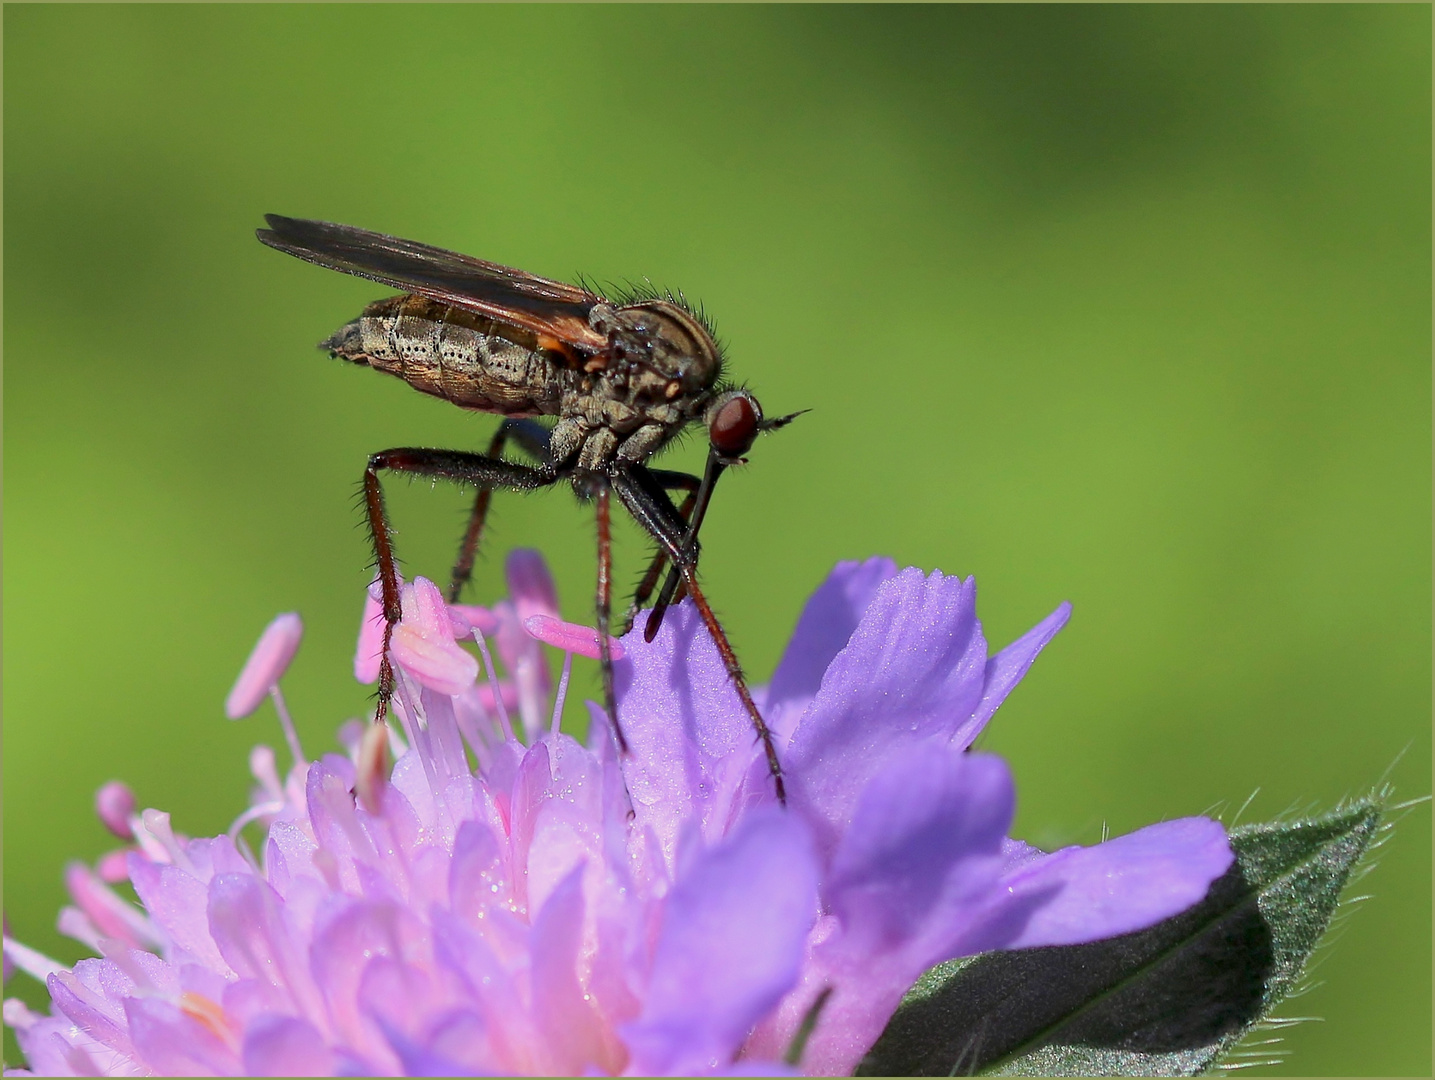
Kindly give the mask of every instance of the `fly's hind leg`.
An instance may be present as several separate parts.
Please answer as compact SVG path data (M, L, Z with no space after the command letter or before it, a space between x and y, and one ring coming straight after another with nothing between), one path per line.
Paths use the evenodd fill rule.
M451 576L446 598L449 603L457 603L471 577L481 536L489 509L493 488L482 485L477 491ZM510 440L542 464L549 461L548 447L549 430L530 420L516 420L506 419L500 424L491 441L485 456L495 460L501 459L504 448Z
M477 486L482 490L501 488L526 491L551 485L558 479L551 470L522 465L475 453L417 448L396 448L372 454L362 483L368 524L380 580L385 627L381 657L375 723L385 721L394 688L394 677L389 652L392 634L402 615L392 528L388 520L379 474L385 471L428 477Z
M632 466L613 475L611 481L614 490L636 521L652 538L671 563L706 627L732 684L753 725L757 739L761 744L779 804L786 805L785 781L772 734L753 698L735 651L697 581L698 548L689 523L685 522L652 473L641 466Z

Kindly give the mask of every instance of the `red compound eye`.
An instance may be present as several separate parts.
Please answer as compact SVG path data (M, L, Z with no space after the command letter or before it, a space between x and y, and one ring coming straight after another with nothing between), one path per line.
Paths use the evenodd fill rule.
M715 411L709 423L710 440L713 447L722 457L739 458L750 449L758 433L762 414L755 400L745 393L736 392Z

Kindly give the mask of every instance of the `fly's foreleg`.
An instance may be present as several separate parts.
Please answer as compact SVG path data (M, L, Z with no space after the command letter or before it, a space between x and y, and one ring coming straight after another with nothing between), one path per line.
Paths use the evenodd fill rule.
M624 619L623 627L618 636L626 635L631 629L639 611L652 595L662 571L667 564L667 553L660 547L635 591ZM696 502L698 489L701 483L701 479L691 474L661 470L648 470L661 486L668 490L686 490L689 494L677 511L685 522L689 521Z
M762 747L779 803L786 805L785 781L772 735L751 694L734 649L699 585L696 576L698 553L689 524L683 520L665 492L640 465L612 476L613 487L638 524L652 537L680 575L687 593L693 600L715 646L731 682L749 716Z
M684 560L681 565L675 562L667 577L650 613L644 628L644 639L651 644L659 631L669 603L680 601L689 590L688 585L695 575L698 537L717 481L730 464L730 460L713 447L710 451L703 478L694 498L691 514L686 516L686 526L683 547L691 556L691 561Z
M394 688L394 676L389 653L392 634L402 615L397 567L393 541L393 531L388 519L379 474L384 471L397 472L477 486L482 490L501 488L524 491L551 485L557 478L545 469L515 464L481 454L418 448L394 448L370 456L363 482L365 509L381 587L381 603L385 622L374 723L385 721Z

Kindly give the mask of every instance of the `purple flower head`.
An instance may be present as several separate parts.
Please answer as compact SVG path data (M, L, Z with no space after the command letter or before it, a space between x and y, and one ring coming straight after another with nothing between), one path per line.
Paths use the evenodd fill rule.
M253 801L225 836L192 840L174 832L165 813L142 811L116 786L100 799L101 816L130 847L66 874L74 901L60 927L99 954L68 969L6 937L5 960L48 982L53 1009L46 1017L11 999L4 1008L35 1073L322 1074L673 1074L778 1072L804 1021L815 1023L798 1067L805 1073L850 1073L918 975L937 962L986 950L1084 942L1143 928L1196 903L1233 858L1219 824L1200 817L1167 822L1100 845L1046 854L1007 837L1016 803L1010 771L998 757L968 751L974 738L1069 615L1067 604L997 655L987 656L971 581L901 570L886 559L839 566L809 602L761 703L776 735L791 798L780 807L745 711L691 605L676 607L651 646L634 632L613 652L629 755L618 755L608 719L595 705L586 746L557 729L573 655L596 655L595 631L561 621L550 576L533 552L508 560L511 598L490 608L448 604L424 578L403 586L403 622L394 634L396 732L349 722L340 733L348 752L305 761L276 686L298 643L298 619L266 634L235 692L251 708L269 694L280 711L295 763L283 777L269 748L255 748ZM370 595L354 667L361 680L375 676L383 630ZM144 906L137 909L109 887L118 856ZM542 642L565 652L556 702ZM257 852L243 838L251 823L264 832Z

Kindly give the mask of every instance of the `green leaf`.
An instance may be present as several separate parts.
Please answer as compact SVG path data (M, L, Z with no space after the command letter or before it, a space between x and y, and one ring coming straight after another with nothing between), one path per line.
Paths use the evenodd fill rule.
M1229 834L1237 861L1196 907L1144 931L1086 945L991 953L941 964L925 974L911 990L859 1068L859 1075L1193 1075L1209 1070L1290 993L1337 907L1340 893L1379 830L1385 804L1371 796L1319 817L1237 828Z

